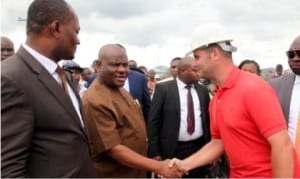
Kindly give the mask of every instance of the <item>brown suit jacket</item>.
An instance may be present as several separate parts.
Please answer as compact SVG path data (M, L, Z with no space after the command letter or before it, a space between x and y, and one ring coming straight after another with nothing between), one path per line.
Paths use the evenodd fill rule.
M37 177L41 178L60 177L95 177L94 169L92 165L91 156L86 128L82 127L76 112L71 102L65 94L63 90L49 72L22 47L21 47L16 54L5 61L1 62L1 177ZM79 102L81 110L80 98L78 97Z

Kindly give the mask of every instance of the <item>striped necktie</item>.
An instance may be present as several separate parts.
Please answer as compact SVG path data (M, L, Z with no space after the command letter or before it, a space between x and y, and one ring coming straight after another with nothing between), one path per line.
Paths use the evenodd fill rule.
M56 70L57 74L58 74L61 81L61 85L63 88L68 97L70 97L67 85L67 81L66 76L64 70L60 67L58 66Z

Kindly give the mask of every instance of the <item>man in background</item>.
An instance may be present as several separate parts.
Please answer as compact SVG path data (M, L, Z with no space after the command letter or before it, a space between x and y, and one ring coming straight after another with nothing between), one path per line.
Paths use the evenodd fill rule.
M129 67L129 71L128 78L127 78L123 87L131 94L134 99L137 99L142 108L143 114L145 120L145 124L147 124L148 117L150 109L151 103L151 99L148 90L147 83L147 79L143 71L139 69L138 70L137 63L135 60L129 60L128 63ZM118 44L117 44L124 48L126 50L122 45Z
M298 156L298 160L300 163L300 36L295 38L286 54L288 59L288 63L292 73L282 76L278 78L270 79L269 83L277 92L282 109L287 123L288 129L289 134L296 149Z
M145 75L141 73L130 69L129 72L128 77L125 82L124 87L132 96L133 98L138 100L139 104L140 104L142 109L146 125L147 123L148 117L150 109L151 103L151 99L148 91L147 84L147 80Z
M152 69L148 71L147 76L147 84L149 95L152 97L155 90L156 82L157 84L156 76L156 72Z
M92 67L94 71L93 74L90 75L87 80L87 88L89 87L96 77L97 77L100 63L98 59L95 59L92 64Z
M159 83L175 79L177 77L178 69L177 67L179 62L181 59L181 57L176 57L172 59L170 63L170 72L172 76L168 78L158 81L158 83Z
M210 141L209 119L208 108L210 98L207 88L198 83L199 78L197 65L192 57L185 57L180 60L177 67L178 69L178 77L169 81L157 84L153 98L147 127L149 151L148 152L149 157L159 160L176 157L180 159L184 159L198 150L203 146ZM200 167L189 172L189 175L185 175L184 177L195 178L202 178L206 177L207 173L206 167Z
M14 45L12 41L7 37L3 36L1 36L1 61L5 60L8 57L13 55L14 53Z
M67 60L69 61L64 61L63 65L63 69L71 74L74 83L74 87L78 93L81 98L85 92L87 88L84 85L84 81L82 79L82 75L81 75L84 69L80 67L80 65L73 61Z
M88 87L88 83L87 82L89 78L93 73L89 67L84 67L82 73L81 74L81 78L83 82L84 87L87 88Z
M283 75L283 68L282 64L277 64L275 68L275 72L271 75L271 78L275 78L279 77Z

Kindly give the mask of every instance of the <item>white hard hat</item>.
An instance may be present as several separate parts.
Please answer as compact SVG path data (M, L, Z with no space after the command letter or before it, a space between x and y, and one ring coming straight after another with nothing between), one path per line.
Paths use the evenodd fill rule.
M206 39L201 41L201 40L196 42L196 41L191 44L191 50L186 54L187 56L194 52L197 49L203 48L207 48L210 45L215 44L219 45L222 50L229 52L234 52L238 49L235 46L231 45L231 42L234 40L230 39L220 40Z

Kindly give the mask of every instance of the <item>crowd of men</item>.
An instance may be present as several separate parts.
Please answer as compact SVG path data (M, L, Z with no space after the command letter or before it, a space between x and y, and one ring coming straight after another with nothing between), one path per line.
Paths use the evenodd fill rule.
M34 0L29 7L27 15L26 40L16 52L11 39L1 36L1 177L66 178L72 177L89 178L118 178L175 177L194 178L225 177L240 178L257 177L261 178L278 177L291 178L300 176L300 36L296 37L286 53L292 74L281 75L282 67L278 66L278 73L268 82L261 78L259 65L253 60L245 60L237 67L233 62L232 55L237 49L230 40L209 41L198 43L183 57L177 57L171 60L170 65L171 78L157 83L154 72L143 67L139 68L134 60L129 61L125 47L120 44L106 44L100 48L97 59L93 63L94 73L88 68L83 68L72 61L79 41L78 35L80 28L78 17L72 7L63 0ZM207 83L201 84L199 79L204 79L214 86L208 89ZM57 63L63 59L70 59L61 66Z

